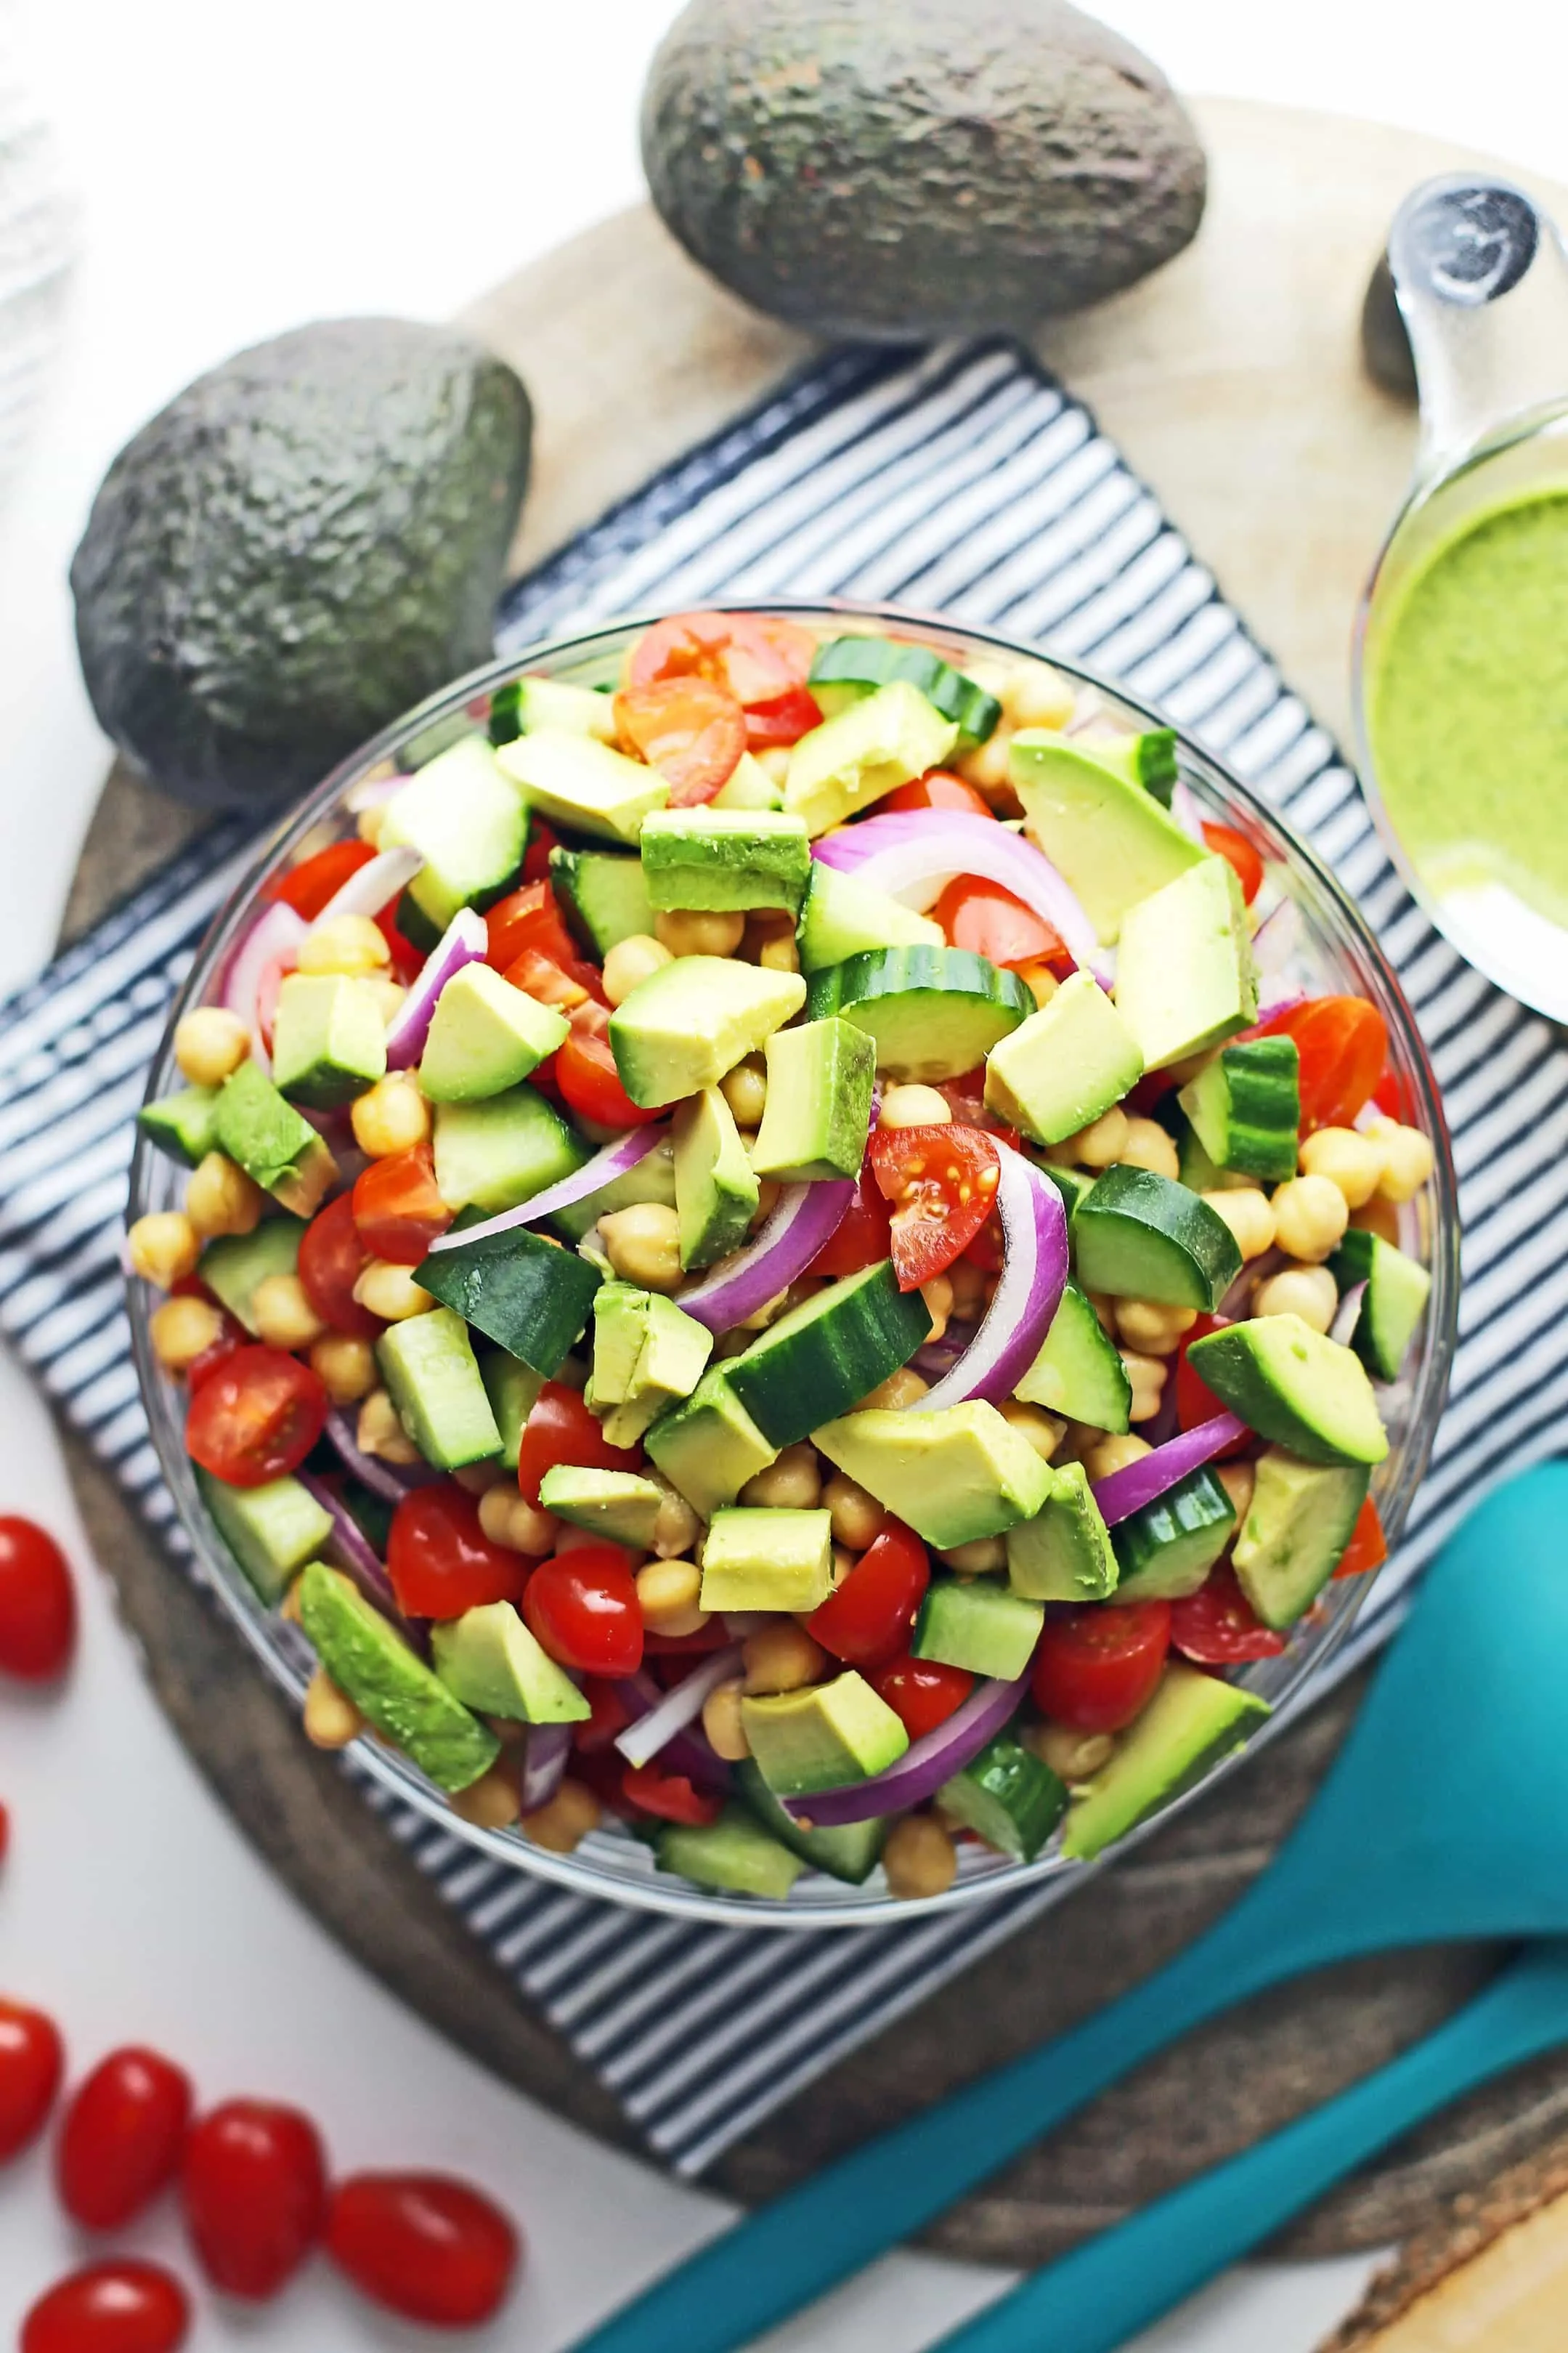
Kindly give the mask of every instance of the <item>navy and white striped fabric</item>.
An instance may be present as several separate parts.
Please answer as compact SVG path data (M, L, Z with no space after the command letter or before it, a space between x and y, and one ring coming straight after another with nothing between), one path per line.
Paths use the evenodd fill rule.
M1090 662L1165 712L1281 807L1361 902L1404 979L1444 1088L1461 1181L1466 1285L1451 1399L1407 1536L1336 1666L1341 1672L1391 1630L1408 1579L1489 1481L1562 1448L1568 1434L1568 1046L1464 965L1414 908L1384 855L1352 776L1089 415L1014 347L985 343L908 353L851 350L829 354L616 509L507 596L500 620L503 649L626 612L773 595L889 599L945 613ZM364 1795L506 1969L615 2092L658 2156L691 2177L801 2086L1055 1899L1057 1890L1019 1893L976 1910L808 1940L636 1914L557 1890L490 1862L368 1783ZM243 859L242 830L226 822L0 1011L0 1328L61 1409L187 1558L153 1458L131 1365L117 1260L132 1116L170 997Z

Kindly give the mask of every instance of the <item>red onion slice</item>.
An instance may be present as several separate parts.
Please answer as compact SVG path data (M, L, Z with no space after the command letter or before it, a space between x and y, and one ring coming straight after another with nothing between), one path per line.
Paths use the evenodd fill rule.
M1340 1345L1348 1346L1356 1327L1367 1287L1366 1280L1363 1279L1350 1286L1342 1297L1328 1335L1332 1340Z
M731 1777L728 1766L718 1757L700 1730L688 1727L676 1730L664 1743L661 1751L662 1769L685 1776L698 1785L722 1790L730 1788ZM661 1706L666 1695L645 1666L633 1676L616 1680L612 1688L637 1720Z
M449 979L468 964L483 960L488 952L488 931L483 918L470 908L459 909L410 987L387 1032L386 1053L388 1070L404 1070L416 1063L422 1054L437 1000Z
M409 848L397 847L378 853L351 874L314 919L318 923L342 915L358 914L374 918L395 898L425 864L422 855Z
M287 902L276 901L265 910L241 943L227 965L219 992L219 1003L245 1021L250 1032L252 1057L262 1072L270 1074L270 1061L261 1027L260 1013L264 993L269 984L273 1003L282 970L293 962L309 925Z
M1107 1525L1115 1525L1154 1501L1234 1441L1249 1434L1247 1425L1232 1413L1222 1412L1191 1430L1183 1431L1134 1462L1100 1481L1090 1489Z
M677 1734L696 1719L711 1692L740 1671L742 1657L739 1642L706 1656L689 1673L668 1691L658 1704L616 1736L615 1746L630 1765L638 1768L649 1763Z
M332 1530L326 1543L334 1561L347 1571L370 1600L390 1616L401 1618L387 1571L348 1509L323 1481L302 1470L297 1473L301 1484L332 1520Z
M826 863L920 909L931 906L955 874L981 875L1011 892L1057 932L1077 963L1100 976L1109 969L1093 926L1070 886L1037 847L996 820L963 811L932 810L887 814L864 819L813 844L813 854Z
M920 1411L930 1411L977 1398L995 1404L1007 1398L1035 1359L1059 1305L1068 1272L1068 1229L1062 1198L1054 1185L1019 1154L995 1138L1001 1164L996 1197L1004 1237L1005 1262L990 1306L973 1338L956 1363L918 1403Z
M338 1407L328 1413L324 1429L346 1467L362 1484L383 1499L395 1504L414 1489L439 1482L446 1474L423 1461L410 1465L395 1465L363 1452L359 1447L351 1418L346 1410Z
M431 1254L460 1247L535 1222L588 1197L632 1168L667 1139L668 1129L664 1124L632 1128L612 1141L570 1176L547 1187L523 1203L482 1222L446 1233L431 1244Z
M1271 1244L1268 1249L1244 1263L1242 1270L1221 1298L1214 1320L1218 1323L1244 1320L1249 1301L1258 1285L1287 1263L1286 1253Z
M572 1726L562 1724L529 1725L520 1787L520 1811L528 1815L546 1804L561 1786L571 1750Z
M857 1193L856 1182L847 1179L832 1179L785 1186L773 1211L752 1242L720 1262L704 1282L676 1296L676 1305L718 1335L741 1324L784 1291L804 1272L839 1226Z
M1028 1679L1026 1674L1012 1682L983 1682L942 1725L911 1745L899 1760L877 1776L806 1796L791 1797L784 1801L803 1825L832 1828L910 1809L926 1801L948 1780L963 1768L1011 1718L1025 1695Z

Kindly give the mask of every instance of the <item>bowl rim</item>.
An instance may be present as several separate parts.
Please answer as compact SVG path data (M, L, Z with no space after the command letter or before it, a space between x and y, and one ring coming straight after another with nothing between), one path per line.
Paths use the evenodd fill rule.
M1345 1581L1332 1620L1300 1658L1257 1733L1089 1863L1049 1854L959 1881L941 1895L910 1901L884 1893L816 1905L721 1894L678 1878L616 1881L573 1854L556 1855L520 1837L467 1823L403 1755L363 1736L343 1753L346 1768L421 1813L428 1823L496 1862L607 1905L716 1925L795 1932L900 1925L1054 1888L1057 1901L1168 1823L1292 1722L1308 1690L1334 1661L1379 1573ZM1392 1553L1423 1481L1447 1398L1457 1336L1460 1231L1457 1178L1446 1117L1424 1039L1396 973L1360 909L1319 855L1282 815L1168 713L1088 664L938 613L890 603L837 598L715 597L710 609L821 620L842 616L903 627L1048 666L1103 695L1121 712L1173 733L1181 760L1236 813L1283 843L1292 882L1302 870L1395 1010L1420 1124L1434 1144L1427 1351L1421 1387L1400 1456L1401 1485ZM610 649L668 616L656 609L531 641L466 673L404 712L336 764L314 789L268 829L205 931L174 1000L149 1073L144 1103L166 1092L174 1025L210 987L227 945L226 935L286 853L338 807L348 790L409 740L463 715L473 702L535 665ZM278 1639L275 1618L243 1582L202 1504L192 1465L166 1410L170 1386L153 1352L143 1288L126 1276L132 1352L154 1448L200 1575L275 1683L299 1703L311 1668ZM161 1154L139 1125L130 1171L128 1218L137 1215Z

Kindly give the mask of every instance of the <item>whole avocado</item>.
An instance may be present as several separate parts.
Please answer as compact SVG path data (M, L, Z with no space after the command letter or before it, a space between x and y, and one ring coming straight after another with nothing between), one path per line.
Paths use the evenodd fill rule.
M1021 330L1048 315L1077 310L1131 283L1178 252L1195 234L1205 198L1205 160L1192 122L1159 70L1118 35L1059 0L691 0L656 53L643 100L642 153L654 203L672 234L722 283L759 309L815 332L896 340L987 329Z
M124 754L174 797L203 807L265 806L295 797L381 724L493 652L493 611L527 480L532 417L526 389L510 368L465 335L425 323L367 317L311 324L242 352L194 382L125 445L102 482L71 567L79 649L88 691L100 722Z

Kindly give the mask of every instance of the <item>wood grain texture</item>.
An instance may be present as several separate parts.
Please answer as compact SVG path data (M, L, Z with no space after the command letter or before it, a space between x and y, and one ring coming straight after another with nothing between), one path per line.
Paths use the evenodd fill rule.
M1043 354L1090 405L1324 720L1344 731L1346 644L1355 596L1403 484L1414 418L1361 376L1355 329L1365 279L1398 198L1421 176L1472 159L1434 142L1367 125L1227 101L1198 102L1214 164L1211 211L1195 246L1156 279L1042 339ZM462 2047L561 2114L621 2147L637 2146L613 2101L526 2008L331 1764L310 1750L217 1609L162 1559L110 1484L72 1444L71 1467L92 1536L163 1707L241 1829L318 1918L366 1966ZM745 2199L768 2195L865 2134L1086 2012L1171 1954L1236 1897L1307 1801L1354 1711L1353 1686L1116 1869L840 2065L729 2155L713 2179ZM476 304L468 320L523 373L537 403L537 472L514 554L526 565L758 396L810 351L804 338L752 316L702 278L642 207L601 225ZM1287 2119L1425 2032L1476 1988L1496 1957L1472 1950L1360 1963L1254 2002L1142 2071L942 2221L931 2242L970 2257L1033 2263ZM1477 2096L1328 2200L1289 2237L1295 2251L1322 2253L1384 2243L1430 2221L1442 2201L1545 2147L1568 2119L1568 2064L1544 2064ZM117 768L89 835L67 922L73 933L168 856L198 823ZM1568 191L1540 189L1568 218Z

